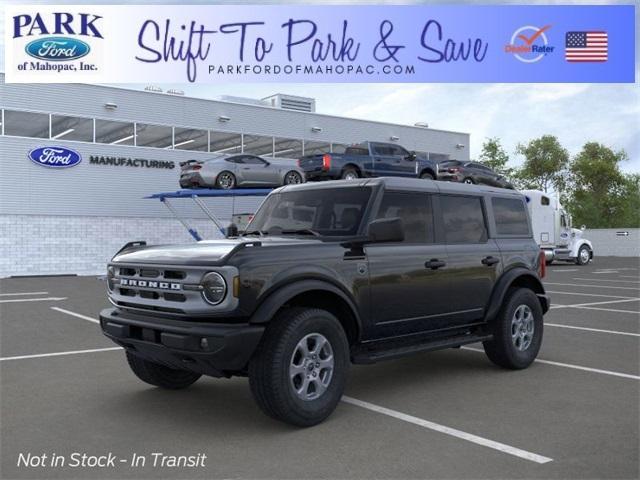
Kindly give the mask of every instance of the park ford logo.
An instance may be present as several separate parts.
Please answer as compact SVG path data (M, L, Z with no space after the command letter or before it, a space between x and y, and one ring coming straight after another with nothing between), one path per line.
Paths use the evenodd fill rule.
M31 150L28 154L29 159L35 163L42 166L52 168L67 168L72 167L80 163L82 159L81 155L76 151L63 147L41 147Z
M74 38L56 37L45 37L33 41L27 44L25 50L27 54L39 60L54 61L69 61L81 58L85 56L90 52L90 48L88 44L80 40Z

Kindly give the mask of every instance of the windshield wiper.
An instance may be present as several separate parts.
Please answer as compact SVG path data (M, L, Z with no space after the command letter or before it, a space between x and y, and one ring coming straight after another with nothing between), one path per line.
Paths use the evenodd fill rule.
M310 229L298 229L294 230L284 230L280 232L283 234L292 234L311 235L319 237L322 235L320 233L314 230Z
M268 232L260 230L256 230L252 231L243 232L242 235L242 236L255 235L261 236L269 234L268 233Z

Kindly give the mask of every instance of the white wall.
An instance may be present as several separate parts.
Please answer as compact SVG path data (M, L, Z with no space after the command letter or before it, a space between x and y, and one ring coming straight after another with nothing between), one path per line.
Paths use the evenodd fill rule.
M640 257L640 229L620 228L616 229L587 229L583 237L591 241L594 248L594 256ZM628 232L629 236L620 236L616 234L619 232Z

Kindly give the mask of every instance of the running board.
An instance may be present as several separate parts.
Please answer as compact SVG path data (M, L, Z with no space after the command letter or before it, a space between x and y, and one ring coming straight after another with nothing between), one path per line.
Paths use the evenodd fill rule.
M468 334L457 336L426 340L418 343L413 342L409 345L397 346L397 342L391 345L384 341L380 342L376 345L362 346L352 353L352 362L356 364L370 364L386 360L390 360L418 353L450 348L455 348L467 344L487 341L492 339L492 335L488 334Z

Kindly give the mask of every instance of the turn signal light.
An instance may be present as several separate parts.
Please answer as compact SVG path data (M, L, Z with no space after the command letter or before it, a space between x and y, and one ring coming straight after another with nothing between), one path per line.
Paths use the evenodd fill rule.
M330 169L331 167L331 161L332 159L330 154L324 154L322 158L323 163L322 168L322 169L326 171Z
M200 165L196 165L191 168L193 170L199 170L203 167Z

